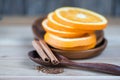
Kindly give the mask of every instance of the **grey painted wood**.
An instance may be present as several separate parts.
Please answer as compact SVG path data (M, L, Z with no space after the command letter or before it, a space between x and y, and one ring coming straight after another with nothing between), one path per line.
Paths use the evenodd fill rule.
M120 16L120 0L116 0L115 3L116 4L115 7L115 12L116 10L115 14L116 16Z
M34 15L34 14L38 15L42 14L46 14L56 9L57 8L64 6L73 6L72 2L73 4L73 0L65 0L67 1L61 0L49 0L51 1L45 0L26 0L25 3L25 10L26 12L25 13L29 15Z
M0 0L0 15L2 15L3 11L3 0Z
M8 15L17 15L15 14L19 15L24 14L24 2L23 1L25 0L4 0L3 9L3 14Z
M104 15L111 15L111 14L112 0L75 0L75 6L84 8L89 9Z
M52 1L48 1L47 4L46 9L46 13L48 13L55 10L57 8L67 6L74 6L74 0L50 0Z
M49 76L45 77L47 76L33 76L35 77L29 76L21 76L23 77L19 76L21 77L18 76L14 77L16 76L12 77L0 77L0 80L55 80L53 79L58 80L58 79L61 80L120 80L120 77L118 76L98 76L100 77L93 76L83 77L85 76L80 77L82 76L76 77L78 76L55 76L57 77Z
M45 12L45 8L47 5L47 0L26 0L25 3L25 14L30 15L38 15L46 13ZM49 2L49 1L48 0L48 2Z
M80 7L92 10L101 14L109 16L113 15L114 16L119 16L120 14L120 1L118 0L0 0L0 15L4 14L5 15L35 15L46 14L56 9L57 8L65 6L71 6Z

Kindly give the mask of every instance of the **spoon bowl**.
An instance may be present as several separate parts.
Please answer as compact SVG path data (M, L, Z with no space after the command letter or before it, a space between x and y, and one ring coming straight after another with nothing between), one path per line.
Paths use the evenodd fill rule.
M35 50L31 51L28 53L29 58L36 63L41 65L48 66L54 66L50 63L45 63Z

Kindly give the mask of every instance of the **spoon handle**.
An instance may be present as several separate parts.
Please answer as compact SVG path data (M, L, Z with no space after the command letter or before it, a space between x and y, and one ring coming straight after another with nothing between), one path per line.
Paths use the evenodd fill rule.
M103 63L80 63L72 62L68 62L64 64L67 66L71 66L72 67L85 69L90 70L101 72L115 75L120 75L120 66L115 65L111 64Z

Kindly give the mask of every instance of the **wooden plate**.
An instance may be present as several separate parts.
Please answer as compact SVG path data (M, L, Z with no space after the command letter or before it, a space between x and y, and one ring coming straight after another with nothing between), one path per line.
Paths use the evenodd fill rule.
M74 59L78 59L89 58L95 56L99 54L105 49L107 45L107 41L104 37L104 33L101 29L100 31L97 31L95 32L97 37L97 43L95 48L93 49L81 51L77 50L62 50L51 47L50 47L53 52L58 53L67 57L67 58ZM42 27L41 23L43 20L44 19L45 19L44 15L43 17L38 18L34 23L32 26L33 33L35 34L35 38L43 38L43 37L45 33L44 29Z

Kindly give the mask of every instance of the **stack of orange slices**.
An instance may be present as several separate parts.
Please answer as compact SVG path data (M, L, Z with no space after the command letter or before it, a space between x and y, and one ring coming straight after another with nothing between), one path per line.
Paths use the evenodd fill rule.
M96 43L96 36L94 32L97 30L102 30L106 27L107 23L107 21L104 17L99 14L96 13L89 10L73 7L65 7L57 9L53 12L49 13L46 19L44 21L43 19L42 25L46 32L46 34L44 36L44 40L51 46L58 49L65 50L87 50L95 47Z

